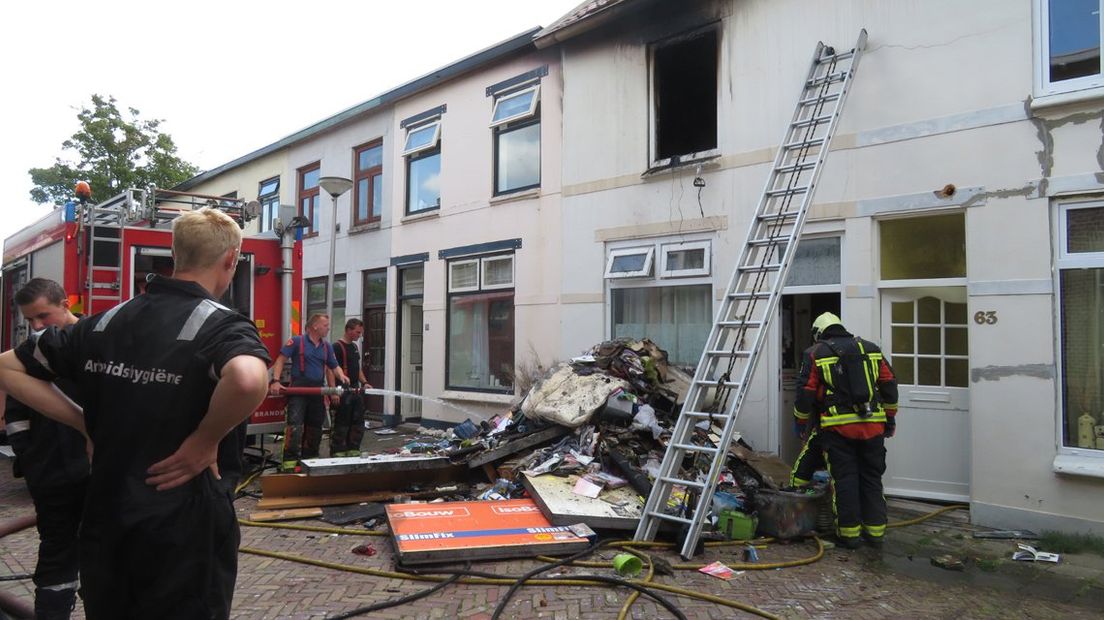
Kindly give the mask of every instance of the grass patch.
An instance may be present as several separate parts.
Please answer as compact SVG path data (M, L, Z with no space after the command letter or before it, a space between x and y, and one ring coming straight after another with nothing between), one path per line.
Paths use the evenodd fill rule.
M1039 549L1057 553L1075 554L1080 553L1093 553L1104 557L1104 537L1097 536L1092 534L1074 534L1052 531L1042 531L1038 545Z
M975 562L979 569L984 572L996 572L1001 562L1001 559L986 559L978 558Z

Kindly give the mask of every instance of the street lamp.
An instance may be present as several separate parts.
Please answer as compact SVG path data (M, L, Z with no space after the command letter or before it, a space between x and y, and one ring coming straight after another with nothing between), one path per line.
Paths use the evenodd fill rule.
M331 336L333 332L334 273L335 269L336 235L338 230L336 201L338 197L347 192L353 187L353 181L347 178L334 176L324 176L319 179L319 184L332 198L332 210L331 214L332 222L329 252L329 264L327 294L327 314L331 321Z

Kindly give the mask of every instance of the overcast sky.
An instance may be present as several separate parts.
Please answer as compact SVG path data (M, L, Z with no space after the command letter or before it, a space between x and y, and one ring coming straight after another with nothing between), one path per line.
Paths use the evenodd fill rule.
M50 167L58 156L73 158L61 149L62 142L79 129L75 113L94 93L114 96L120 109L137 108L142 119L164 119L162 130L174 138L181 157L205 170L223 164L398 85L538 25L546 26L575 7L582 0L423 0L375 1L195 0L174 3L151 0L54 0L7 3L0 42L0 73L5 90L0 100L0 159L0 241L47 213L51 207L35 205L30 199L30 167Z

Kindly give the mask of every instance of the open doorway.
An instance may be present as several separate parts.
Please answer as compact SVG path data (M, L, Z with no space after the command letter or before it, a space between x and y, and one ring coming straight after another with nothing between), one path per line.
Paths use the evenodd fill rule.
M802 352L812 344L811 331L813 320L823 312L832 312L839 315L841 311L840 293L825 293L788 294L782 296L779 315L781 341L780 346L781 405L779 415L779 450L781 458L790 464L795 460L801 448L800 439L794 436L793 430L792 415L796 393L796 382L800 369Z

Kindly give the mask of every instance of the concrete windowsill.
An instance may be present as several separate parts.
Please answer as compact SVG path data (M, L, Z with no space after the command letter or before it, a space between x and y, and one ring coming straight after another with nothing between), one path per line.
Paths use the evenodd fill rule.
M371 223L354 226L349 228L349 235L353 235L367 232L380 230L381 226L381 221L376 221Z
M489 199L489 204L493 205L536 198L541 195L541 187L498 195Z
M447 390L441 393L440 398L444 400L451 400L499 404L510 404L515 400L516 396L512 394L489 393L460 391L456 390Z
M430 211L403 216L400 220L401 223L405 223L434 218L439 217L440 208L437 208Z
M1095 101L1104 100L1104 87L1094 87L1070 92L1046 95L1031 99L1030 108L1033 111L1044 110L1063 106Z
M1060 474L1100 478L1104 478L1104 451L1100 451L1100 456L1076 454L1060 454L1055 457L1053 464L1053 471Z

